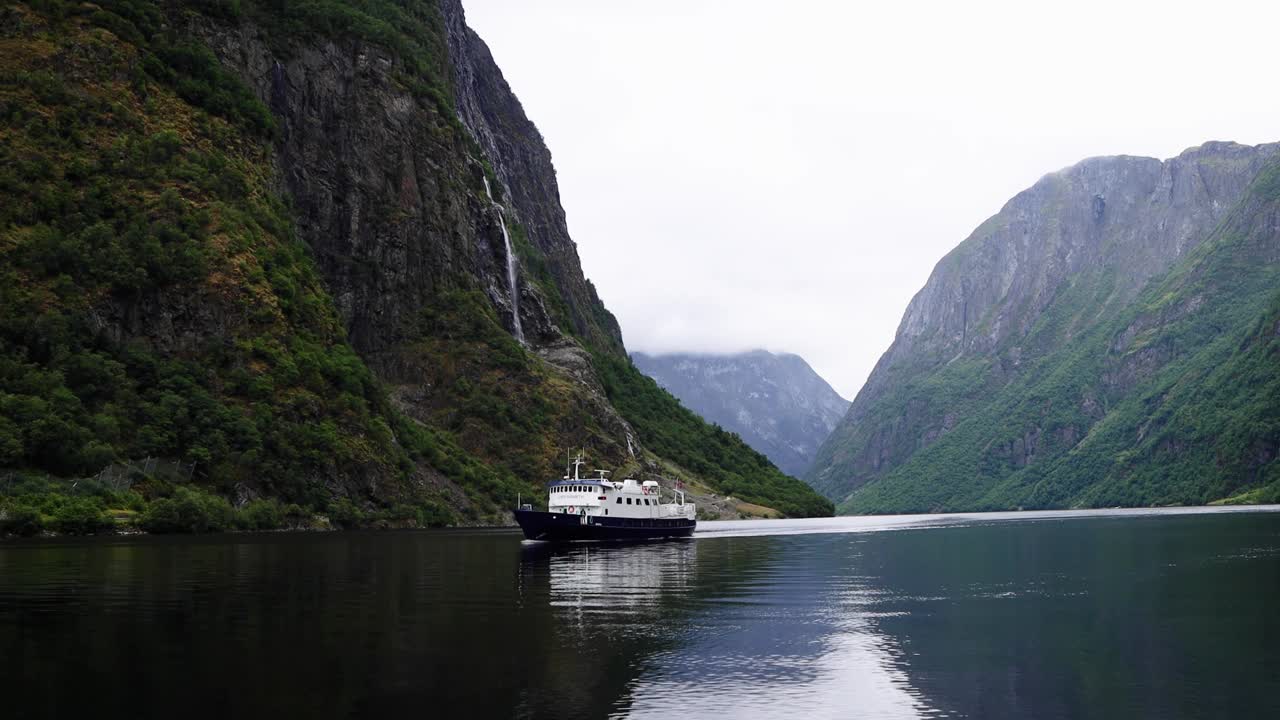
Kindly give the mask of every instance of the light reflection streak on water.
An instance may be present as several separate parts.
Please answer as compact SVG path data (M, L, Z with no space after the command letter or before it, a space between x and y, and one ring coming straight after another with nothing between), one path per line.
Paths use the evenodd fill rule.
M733 537L878 532L909 529L926 529L964 525L980 525L998 522L1095 519L1158 517L1188 515L1280 512L1280 505L1260 505L1256 506L1242 506L1155 508L1132 508L971 513L866 516L772 520L764 519L699 522L695 537L699 539Z
M774 718L787 717L933 718L953 716L954 712L936 707L910 679L911 654L878 626L880 620L908 615L948 597L898 595L880 586L859 567L856 534L1014 523L1242 512L1275 512L1279 507L1249 508L1193 508L828 518L807 520L701 522L695 541L618 547L582 545L555 556L550 564L550 603L563 624L588 653L595 633L616 636L659 633L678 641L644 659L615 708L614 717ZM964 597L997 598L1047 594L1034 580L1020 587L982 586L956 588ZM736 552L765 555L760 562L737 567L727 560ZM798 535L828 535L822 539L789 538Z
M594 634L669 633L680 642L646 660L617 706L616 717L839 717L855 709L859 717L923 718L940 716L911 686L901 667L901 651L873 625L883 593L850 567L829 567L828 548L775 539L747 539L746 552L773 552L765 562L730 570L725 556L734 552L729 539L623 547L580 546L550 558L550 599L564 631L588 646ZM687 595L695 586L716 590L693 599ZM837 555L845 562L856 559L856 551Z

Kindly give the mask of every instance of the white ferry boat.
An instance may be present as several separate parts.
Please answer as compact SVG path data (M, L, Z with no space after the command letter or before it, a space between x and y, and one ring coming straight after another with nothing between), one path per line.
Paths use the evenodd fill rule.
M572 463L572 478L567 471L563 478L548 483L548 508L546 512L536 511L528 504L515 510L515 517L527 539L554 541L583 540L632 540L690 536L696 527L696 509L694 504L686 502L684 492L678 489L664 490L658 482L651 480L640 482L630 479L617 482L609 480L605 471L598 470L596 478L581 478L578 471L584 460L580 454Z

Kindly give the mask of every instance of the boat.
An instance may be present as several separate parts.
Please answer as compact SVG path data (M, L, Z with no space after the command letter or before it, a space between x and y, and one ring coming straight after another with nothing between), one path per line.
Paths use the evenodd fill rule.
M548 496L547 511L534 510L528 503L514 510L515 518L527 539L542 541L616 541L687 537L696 529L696 506L686 501L684 492L678 487L665 490L658 481L626 479L619 482L607 478L608 472L596 469L597 478L580 478L580 468L585 462L580 454L562 478L547 483Z

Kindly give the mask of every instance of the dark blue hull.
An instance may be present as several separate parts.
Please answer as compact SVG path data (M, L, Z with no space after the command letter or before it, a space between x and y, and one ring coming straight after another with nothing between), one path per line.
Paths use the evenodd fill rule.
M549 541L598 540L611 541L640 540L691 536L696 526L696 520L682 518L671 519L622 518L603 516L585 516L527 510L515 510L515 517L527 539Z

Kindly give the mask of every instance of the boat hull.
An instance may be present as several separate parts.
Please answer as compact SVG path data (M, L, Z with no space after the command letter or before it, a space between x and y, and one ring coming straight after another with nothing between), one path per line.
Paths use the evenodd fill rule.
M610 541L643 540L691 536L696 527L696 520L684 518L669 518L659 519L598 516L585 516L528 510L515 510L515 517L527 539L546 541L566 541L587 540Z

